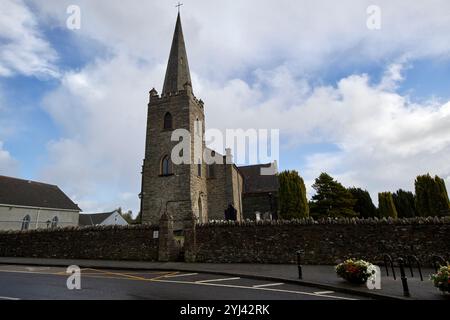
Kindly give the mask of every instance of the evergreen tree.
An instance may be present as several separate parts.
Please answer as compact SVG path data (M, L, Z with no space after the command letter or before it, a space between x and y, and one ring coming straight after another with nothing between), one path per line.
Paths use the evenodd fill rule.
M401 189L400 189L392 195L395 206L399 217L404 218L409 218L414 217L418 214L416 214L415 201L415 197L413 193L408 191L405 191Z
M379 206L379 213L380 217L390 217L395 219L398 218L398 214L393 200L392 194L389 192L382 192L378 194Z
M285 219L291 219L309 217L309 207L306 195L306 188L303 179L299 175L297 171L284 171L278 175L279 185L278 201L280 218Z
M417 214L421 216L437 216L450 215L450 207L449 200L444 180L437 176L433 178L428 174L426 175L417 176L415 183L415 189L416 197L415 201Z
M343 185L336 181L329 175L326 173L322 173L315 181L312 187L316 190L316 194L312 198L312 204L311 213L317 217L356 217L358 214L353 210L356 200L352 195L352 193L346 189Z
M363 190L360 188L353 187L348 189L353 196L356 200L356 202L354 208L353 208L356 213L359 213L360 217L363 218L376 217L378 213L376 207L373 203L369 193L367 190Z
M448 194L446 188L445 182L443 179L436 175L435 177L437 197L436 195L436 208L440 216L449 215L450 215L450 204Z

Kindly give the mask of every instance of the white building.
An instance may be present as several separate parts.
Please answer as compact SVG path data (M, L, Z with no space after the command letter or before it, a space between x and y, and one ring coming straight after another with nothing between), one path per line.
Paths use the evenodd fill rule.
M103 213L81 214L79 216L79 227L88 226L95 226L118 225L128 225L128 223L121 215L117 209L115 211Z
M24 230L42 228L49 228L73 226L77 226L81 209L62 191L55 185L3 176L0 176L0 230Z

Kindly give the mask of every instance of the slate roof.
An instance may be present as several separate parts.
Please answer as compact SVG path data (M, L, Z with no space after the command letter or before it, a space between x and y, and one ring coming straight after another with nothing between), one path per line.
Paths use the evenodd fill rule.
M79 226L93 226L101 224L103 222L109 217L117 211L111 211L113 212L102 213L84 214L80 214L79 217Z
M261 168L268 168L272 164L257 164L259 165L242 166L237 168L244 178L244 193L260 193L277 192L279 187L278 179L277 175L261 175Z
M0 204L15 206L23 206L43 208L60 209L77 211L81 211L77 204L74 203L58 186L44 183L3 176L0 176Z

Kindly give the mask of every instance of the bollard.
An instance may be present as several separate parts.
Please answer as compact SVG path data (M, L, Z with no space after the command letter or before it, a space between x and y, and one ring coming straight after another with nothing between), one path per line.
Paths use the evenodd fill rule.
M403 258L398 258L398 262L400 270L401 279L403 288L403 292L404 296L409 297L410 295L409 289L405 272L404 266L404 262Z
M295 253L297 253L297 261L298 271L298 275L299 279L302 279L302 269L301 260L301 256L303 252L302 250L299 250Z

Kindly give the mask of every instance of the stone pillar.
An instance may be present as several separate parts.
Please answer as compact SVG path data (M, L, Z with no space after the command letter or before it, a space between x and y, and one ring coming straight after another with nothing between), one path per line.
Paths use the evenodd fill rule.
M158 260L162 262L167 262L171 260L174 250L174 245L175 239L174 241L173 226L173 217L165 212L160 218L159 227L159 243L158 256Z
M189 217L187 218L185 222L184 233L185 237L184 242L184 254L185 262L195 262L196 260L196 252L197 248L196 241L196 227L197 217L191 212Z

